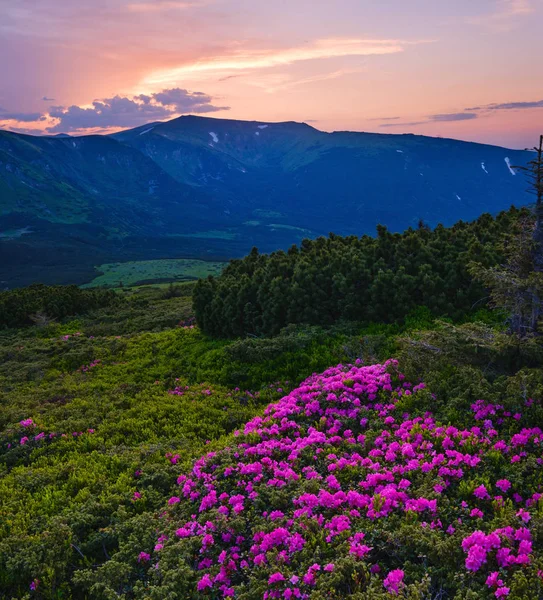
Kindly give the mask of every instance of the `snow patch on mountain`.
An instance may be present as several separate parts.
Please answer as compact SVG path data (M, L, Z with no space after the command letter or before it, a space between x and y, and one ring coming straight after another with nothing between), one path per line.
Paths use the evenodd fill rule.
M483 171L487 174L488 174L488 171L487 170L484 162L481 162L481 167Z
M511 165L509 157L506 157L504 160L509 170L512 175L516 175L516 171L514 169Z
M268 128L268 125L259 125L258 128L260 129L264 129Z
M214 132L209 132L209 134L212 138L214 143L218 143L219 141L218 135Z
M149 128L145 130L138 134L139 136L143 135L147 133L153 129L154 129L154 127L150 127L152 128Z

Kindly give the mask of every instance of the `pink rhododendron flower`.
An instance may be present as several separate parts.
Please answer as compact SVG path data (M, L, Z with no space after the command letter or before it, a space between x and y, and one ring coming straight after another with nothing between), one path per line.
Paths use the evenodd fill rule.
M466 569L474 572L478 571L481 567L487 560L487 552L485 548L478 545L473 545L469 550L465 562Z
M528 511L527 511L523 509L519 509L519 510L516 514L516 516L520 518L524 523L528 523L530 521L531 517Z
M206 574L198 581L197 588L198 591L202 591L206 589L206 588L210 588L213 587L213 583L211 579L209 574Z
M400 569L397 569L390 572L384 580L383 583L385 588L389 593L398 594L403 584L404 575L404 571Z
M285 577L279 572L277 572L269 576L268 583L269 585L273 585L273 584L285 581Z
M495 484L498 489L505 493L506 492L511 488L511 484L509 480L505 479L500 479Z
M473 493L473 494L476 498L483 499L489 499L490 497L489 493L484 485L481 485L475 489Z
M496 572L492 572L487 578L486 581L486 585L489 587L495 587L502 586L504 585L503 581L499 578L500 576L499 572L495 571Z

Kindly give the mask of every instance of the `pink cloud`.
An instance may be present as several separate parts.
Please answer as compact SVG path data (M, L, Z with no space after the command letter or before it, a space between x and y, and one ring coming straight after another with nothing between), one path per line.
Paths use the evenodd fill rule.
M516 18L528 16L536 11L531 0L498 0L496 10L490 14L473 17L467 20L472 24L482 25L498 32L508 31L514 27Z
M90 107L84 107L73 105L68 107L56 106L49 109L49 117L55 120L54 124L46 128L49 133L63 132L83 132L87 130L115 128L128 128L138 126L153 121L169 119L182 114L192 113L201 114L229 110L228 106L218 106L213 103L213 97L202 92L191 92L185 89L165 89L160 92L149 95L142 95L131 97L116 96L112 98L94 101Z
M184 10L204 5L204 2L187 2L171 0L164 0L166 1L146 2L135 2L125 5L128 11L140 13L153 13L165 11Z
M148 75L141 84L145 87L151 87L159 85L170 85L196 75L201 75L205 73L212 73L215 78L218 74L246 70L265 69L280 66L287 66L300 61L319 60L346 57L397 54L403 52L408 45L424 43L423 41L415 42L410 42L399 40L385 39L341 38L326 38L311 41L302 45L279 49L261 49L236 47L229 52L223 51L218 55L210 56L184 64L178 67L158 70Z

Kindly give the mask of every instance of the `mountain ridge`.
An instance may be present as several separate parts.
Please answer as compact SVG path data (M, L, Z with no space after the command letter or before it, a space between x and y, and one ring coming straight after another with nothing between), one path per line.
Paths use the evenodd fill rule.
M410 134L385 134L341 131L323 132L306 123L249 121L184 115L167 122L155 122L108 135L68 136L30 136L0 130L0 275L0 280L11 286L34 281L37 260L39 275L48 283L88 282L94 266L100 262L182 257L224 259L245 255L254 244L265 251L284 249L306 237L315 237L332 232L345 235L373 233L378 223L398 232L423 221L429 225L451 224L460 219L471 220L486 212L496 213L513 205L530 203L522 176L516 173L513 165L525 165L531 155L527 152L445 138L432 138ZM58 246L67 249L58 257Z

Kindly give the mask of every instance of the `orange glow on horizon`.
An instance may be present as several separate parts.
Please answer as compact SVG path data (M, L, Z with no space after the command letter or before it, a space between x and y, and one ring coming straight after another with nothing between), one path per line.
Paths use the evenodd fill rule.
M263 0L119 0L87 6L62 0L35 0L32 13L7 5L0 28L0 49L14 57L10 65L0 65L3 87L0 91L0 127L37 134L63 131L73 134L108 132L191 113L193 100L164 106L153 100L147 107L140 98L178 89L210 99L194 112L201 115L263 121L306 121L325 131L346 130L391 133L409 132L523 147L543 129L543 96L537 76L541 68L533 48L538 47L543 18L543 0L460 0L450 3L416 0L387 0L379 4L369 0L336 0L333 4L323 0L278 0L273 4ZM485 109L489 104L528 103L517 109ZM470 107L478 107L473 118L465 115ZM105 105L103 109L93 109L95 100ZM33 121L31 115L43 115Z

